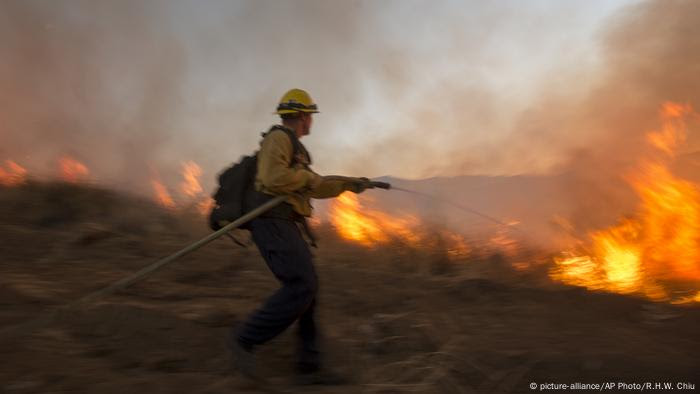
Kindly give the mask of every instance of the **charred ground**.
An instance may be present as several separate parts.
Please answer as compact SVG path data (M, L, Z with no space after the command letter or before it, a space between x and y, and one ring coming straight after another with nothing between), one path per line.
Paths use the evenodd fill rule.
M551 285L536 270L522 275L511 269L506 258L496 255L476 254L461 261L448 261L444 252L398 244L380 249L368 249L339 240L330 229L321 229L321 246L315 251L320 280L320 317L330 366L348 375L353 383L343 387L307 389L313 392L530 392L529 382L577 383L680 381L695 383L698 368L700 307L658 304L635 298ZM254 247L240 248L224 238L174 263L124 291L102 299L85 309L62 312L55 320L34 331L0 338L0 392L154 392L258 392L257 388L229 371L225 342L229 328L242 319L277 286ZM29 183L18 187L0 188L0 304L0 324L3 329L25 321L101 288L176 250L206 233L202 217L194 212L168 212L146 200L95 187L56 183ZM292 329L259 352L259 362L279 391L303 391L292 384L295 337Z

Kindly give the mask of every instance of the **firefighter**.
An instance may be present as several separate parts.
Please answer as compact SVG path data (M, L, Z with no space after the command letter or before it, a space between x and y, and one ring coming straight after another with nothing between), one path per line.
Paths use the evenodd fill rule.
M262 201L277 195L290 195L290 199L262 216L253 220L250 225L253 240L271 271L281 284L280 288L274 293L238 327L232 331L232 348L235 366L244 374L254 379L263 380L255 370L254 352L256 348L272 339L297 321L299 344L298 375L301 384L339 384L344 380L326 368L322 368L318 339L318 328L315 316L318 288L318 281L308 243L304 237L305 233L313 244L313 239L305 220L313 213L309 198L333 198L346 191L360 193L370 186L366 178L350 180L333 177L325 178L310 170L311 158L299 139L310 134L313 116L318 110L308 93L299 89L291 89L282 97L276 111L281 118L281 125L274 126L265 134L259 151L255 187Z

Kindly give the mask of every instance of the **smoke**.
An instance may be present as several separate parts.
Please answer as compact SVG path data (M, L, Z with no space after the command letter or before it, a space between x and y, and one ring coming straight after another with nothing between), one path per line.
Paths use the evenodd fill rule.
M606 18L594 37L598 45L594 51L564 47L545 69L545 75L532 86L526 104L512 98L519 93L516 86L504 86L500 89L467 77L451 74L428 90L421 91L421 101L409 107L399 132L391 133L387 140L366 155L364 162L395 146L402 164L418 158L433 165L421 167L421 176L473 174L549 174L565 172L579 173L582 178L592 177L614 189L620 184L607 175L619 174L635 162L644 149L644 134L658 124L658 109L666 100L687 103L700 108L698 68L700 64L700 4L690 0L667 1L646 1L625 6ZM534 35L527 56L537 56L539 47L547 43ZM695 133L685 148L689 153L700 148L700 139ZM459 49L470 51L470 47L460 44ZM412 144L411 138L421 142Z
M158 162L159 148L167 140L173 119L179 108L181 87L186 65L181 47L173 37L158 28L161 15L148 5L134 7L127 2L107 2L73 1L58 7L46 2L12 1L0 4L0 51L3 61L0 70L0 104L4 110L0 114L2 127L0 157L14 159L38 173L50 176L58 157L68 154L87 164L100 181L125 187L134 187L146 181L149 166Z
M562 44L551 37L573 19L582 22L580 10L565 5L537 4L522 9L519 2L458 4L447 2L427 6L421 2L331 2L308 0L281 3L270 1L211 2L177 1L102 1L68 0L62 3L10 0L0 4L0 94L2 130L0 156L16 160L35 171L51 169L58 155L69 154L86 163L100 180L130 187L141 185L156 171L167 179L186 159L200 162L211 183L217 170L256 148L260 132L277 120L271 114L278 97L291 86L309 89L322 108L311 136L306 140L323 172L373 176L391 174L413 178L450 172L516 172L504 157L491 163L476 155L485 145L495 147L529 93L525 93L534 82L522 82ZM534 42L542 53L533 57L526 45ZM527 159L534 163L523 171L542 167L541 160ZM523 74L514 78L508 70L517 70Z
M56 159L66 153L84 162L99 181L142 191L150 188L149 178L157 176L169 185L177 185L181 162L193 159L204 168L205 189L212 189L216 171L257 147L260 133L277 120L271 113L280 94L293 86L308 89L321 106L311 135L305 139L320 172L364 176L394 175L409 178L443 175L571 172L571 189L597 197L609 184L599 174L612 174L611 166L627 167L641 147L638 137L654 123L659 103L669 100L698 104L698 3L680 0L644 2L627 6L607 17L596 47L589 42L595 23L618 6L604 0L577 5L560 2L520 2L426 3L418 1L239 1L104 1L70 0L60 2L8 0L0 6L0 159L14 159L35 173L54 171Z
M174 185L181 162L192 159L204 166L207 186L211 189L216 171L257 147L261 132L278 120L272 114L277 99L290 87L305 87L319 99L332 96L320 108L338 108L345 112L361 103L368 68L386 76L386 89L403 82L399 72L388 71L397 60L391 52L373 45L372 31L363 24L376 25L372 16L384 6L367 7L367 3L308 1L285 2L261 1L226 2L158 1L104 1L70 0L60 3L10 0L0 3L0 103L0 158L17 160L34 174L52 175L57 158L68 153L86 164L101 182L134 189L146 189L152 176Z
M689 104L696 109L700 107L700 3L688 0L667 1L648 1L623 8L611 19L603 33L603 67L599 78L582 101L563 100L556 104L557 99L564 96L561 89L554 89L540 106L545 110L528 113L522 121L546 132L529 133L530 140L548 142L569 139L576 142L567 152L568 159L559 166L558 171L566 173L562 187L567 201L576 202L572 218L574 223L581 228L597 228L635 206L635 197L623 178L638 169L639 159L650 154L645 134L660 127L659 109L667 101ZM700 123L691 121L687 144L681 148L679 155L700 150Z
M669 1L650 1L626 7L610 20L604 35L604 68L599 79L593 86L583 102L573 106L565 102L563 106L551 106L547 111L568 113L567 120L557 125L551 122L552 117L541 113L536 115L543 129L554 130L581 140L582 144L577 149L585 149L593 160L584 160L588 166L591 161L603 160L605 166L612 165L616 168L634 161L645 148L644 134L659 126L659 108L665 102L670 101L689 104L696 108L700 108L700 80L697 76L700 65L700 4L693 1L673 0ZM574 153L564 167L577 167L582 159ZM686 152L699 149L697 134L686 147Z
M537 83L535 97L521 110L516 104L504 105L503 93L455 79L453 83L436 85L435 93L422 96L442 104L436 108L416 105L407 114L403 132L396 134L365 156L365 162L394 146L401 161L429 162L433 167L422 167L428 175L473 174L487 168L497 173L544 174L543 178L491 179L482 185L479 178L422 182L429 190L453 200L464 199L466 204L498 217L509 216L520 219L525 230L549 247L560 239L564 231L579 235L608 226L634 211L639 199L626 180L627 175L639 171L640 159L652 153L645 137L647 133L660 127L659 109L667 101L689 104L700 112L700 3L694 1L674 0L670 1L646 1L626 6L607 18L597 34L599 49L596 61L589 63L576 60L553 65L547 77ZM679 152L681 168L683 155L700 150L700 123L697 118L689 124L689 139ZM434 144L438 134L448 138L453 148L442 155ZM477 132L480 125L507 132L493 133L490 139ZM419 125L423 130L413 131L410 125ZM695 160L695 182L699 167ZM421 146L415 146L413 140L420 141Z

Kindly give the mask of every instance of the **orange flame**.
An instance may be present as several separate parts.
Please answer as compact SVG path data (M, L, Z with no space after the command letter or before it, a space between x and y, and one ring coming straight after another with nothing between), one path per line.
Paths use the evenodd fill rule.
M207 197L197 203L197 209L199 213L203 215L207 215L212 209L214 206L215 202L213 198L209 197Z
M551 278L570 284L593 289L624 293L642 294L651 299L678 302L700 301L700 207L700 189L696 184L676 177L672 174L664 160L648 158L641 163L639 173L628 177L630 183L640 196L641 204L634 218L622 221L618 226L591 233L592 255L580 255L568 251L563 257L555 259L555 265L550 272ZM686 138L685 118L693 113L690 106L666 102L659 113L663 123L661 130L648 133L647 140L653 147L672 157L677 148ZM674 296L674 284L691 285L699 295L682 297Z
M667 102L663 104L659 114L664 121L663 127L660 131L652 132L647 134L647 141L653 146L672 157L679 145L685 142L686 136L685 124L683 122L683 118L693 113L692 108L688 105L683 105L671 102Z
M203 190L199 182L199 178L202 174L202 168L193 161L188 161L183 163L182 164L182 175L184 179L180 186L182 193L189 197L195 197L203 192Z
M67 182L76 183L87 179L89 172L88 168L82 163L68 156L65 156L59 159L59 165L62 179Z
M369 197L364 197L362 205L357 195L350 193L343 193L331 203L329 213L330 221L341 237L358 243L368 247L374 247L394 241L401 241L413 246L435 247L440 246L446 248L449 256L453 257L466 255L470 250L464 238L457 234L444 230L432 235L421 227L426 228L415 215L404 215L400 217L395 217L380 211L370 208L372 201Z
M174 201L167 190L167 189L160 181L153 179L151 182L155 193L156 201L162 206L169 209L173 209L177 206Z
M343 238L356 241L367 246L372 246L390 241L393 237L414 243L419 241L419 237L408 229L417 227L418 219L410 215L403 218L394 218L381 212L362 207L357 196L350 193L344 193L331 203L331 222Z
M489 244L497 248L498 250L503 252L507 255L514 256L518 253L520 245L518 241L511 237L510 231L512 227L516 226L520 224L520 222L516 220L512 220L504 224L507 226L500 227L496 234L489 239Z
M188 161L183 163L182 164L182 173L183 181L180 185L181 192L192 200L198 200L195 204L195 208L200 214L205 215L210 212L214 204L214 200L208 196L203 196L203 189L199 181L199 179L203 173L201 167L193 161Z
M205 215L209 213L214 204L213 199L208 196L204 196L203 189L199 181L199 178L203 172L200 166L195 161L187 161L182 163L182 170L181 174L183 179L179 186L179 190L186 198L185 200L176 202L173 198L165 185L155 177L151 182L155 195L155 199L158 204L169 209L174 209L180 207L189 209L190 208L196 209L200 214Z
M5 160L5 169L0 165L0 185L9 186L15 186L23 183L26 179L27 170L15 162L11 160Z

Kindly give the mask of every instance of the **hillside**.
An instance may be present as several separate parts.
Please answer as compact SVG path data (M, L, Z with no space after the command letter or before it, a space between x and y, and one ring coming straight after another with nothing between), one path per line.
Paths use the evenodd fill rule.
M315 393L394 393L398 392L491 393L530 392L529 383L688 382L697 384L700 307L659 304L636 298L592 292L548 283L541 269L518 274L501 255L472 255L449 261L444 250L413 245L390 244L374 250L340 240L330 228L322 227L320 248L314 251L320 278L320 323L324 334L329 365L352 379L349 386L302 388ZM260 388L230 372L224 343L229 327L240 321L277 286L254 247L240 248L225 237L166 267L128 289L103 298L84 309L62 312L56 319L31 332L0 336L0 392L15 393L63 392L123 393L128 392L168 393L175 392L207 393L260 392ZM94 187L65 184L30 183L19 187L0 188L0 303L0 330L36 317L113 282L192 242L207 232L201 217L194 213L166 211L145 200ZM303 389L293 385L294 334L289 331L262 349L258 360L278 392L299 392ZM471 184L486 188L503 186L483 180ZM536 185L539 180L521 179Z
M611 225L621 216L630 214L639 202L637 195L625 179L624 174L610 173L595 173L570 171L552 175L478 176L437 177L415 180L387 177L378 178L399 187L419 192L425 196L398 191L371 191L367 193L378 207L389 212L418 213L424 220L442 225L464 234L488 236L503 231L504 227L492 219L505 223L518 222L508 233L521 241L545 250L556 250L557 241L567 230L561 226L561 218L568 221L579 234ZM679 156L670 167L678 177L700 184L700 151ZM321 213L327 212L328 203L323 201L317 204ZM436 196L430 198L424 195Z

